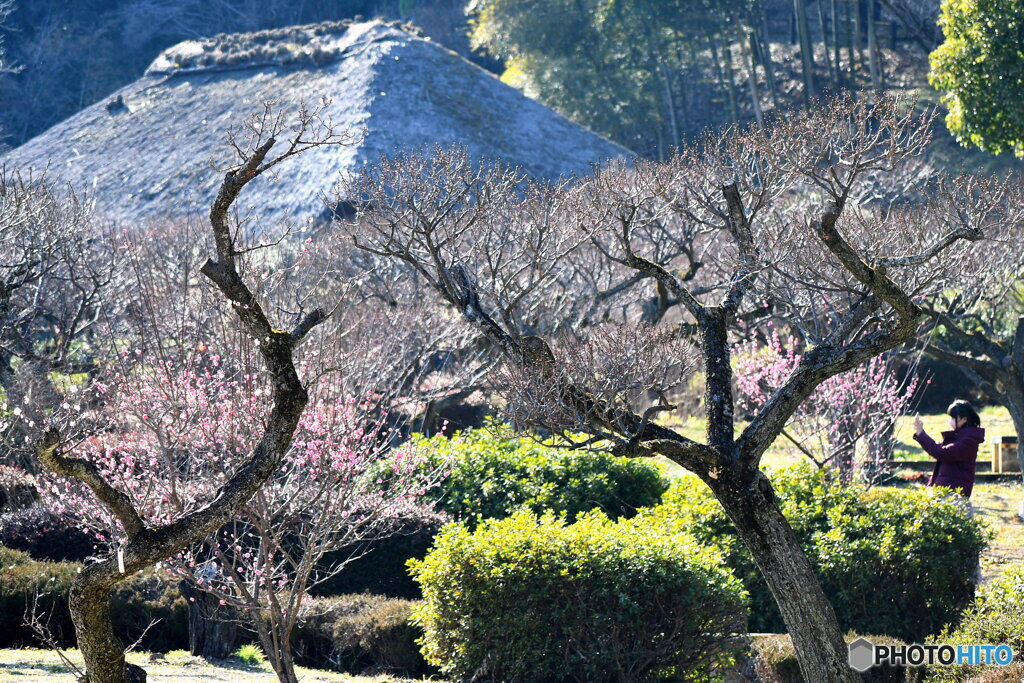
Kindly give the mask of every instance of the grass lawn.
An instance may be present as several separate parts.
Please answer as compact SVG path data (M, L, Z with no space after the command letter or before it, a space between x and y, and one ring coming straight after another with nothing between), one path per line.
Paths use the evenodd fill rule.
M1024 487L1020 484L983 484L976 486L972 494L972 502L976 514L989 525L996 535L990 547L984 554L981 561L983 582L987 582L1000 574L1012 564L1024 564L1024 521L1017 514L1022 500L1024 500Z
M278 680L269 665L246 665L237 660L210 662L202 658L191 656L187 651L172 651L161 661L150 662L148 653L129 653L128 660L145 668L147 672L147 680L155 682L176 682L271 683ZM56 654L50 651L37 649L0 649L0 683L61 682L73 683L76 676L60 662ZM385 676L365 677L298 667L298 673L300 681L348 683L404 683L409 680ZM81 655L76 649L65 652L73 662L81 664Z

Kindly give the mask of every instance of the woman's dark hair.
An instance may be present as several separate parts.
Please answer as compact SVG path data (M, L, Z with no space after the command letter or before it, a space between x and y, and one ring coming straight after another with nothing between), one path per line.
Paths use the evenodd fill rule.
M967 426L974 427L980 427L980 417L972 405L967 400L956 400L947 408L947 414L954 419L967 418Z

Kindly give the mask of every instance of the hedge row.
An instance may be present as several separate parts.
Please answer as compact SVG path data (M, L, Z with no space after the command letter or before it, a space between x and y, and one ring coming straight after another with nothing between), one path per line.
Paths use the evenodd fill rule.
M961 507L934 489L870 489L842 485L830 479L829 472L802 465L776 472L771 478L782 509L801 541L844 630L885 635L916 643L958 619L959 613L972 601L975 588L974 570L988 537L979 521L968 518ZM750 632L780 632L786 630L771 593L720 505L706 486L694 477L680 478L666 495L664 503L640 514L648 523L691 531L700 542L720 548L751 596Z
M38 614L48 620L48 626L57 643L64 647L74 647L75 640L67 599L71 583L82 567L79 563L41 561L35 560L25 553L0 546L0 647L7 648L39 645L34 633L25 623L26 612L36 603ZM117 586L113 596L112 618L115 630L125 642L134 642L154 619L159 619L159 626L148 631L141 644L142 648L161 652L188 647L187 607L175 584L154 573L143 573L131 577Z
M423 658L416 642L422 631L408 621L413 602L370 595L350 595L316 600L309 610L311 615L296 631L294 644L300 660L306 665L356 673L372 670L384 670L419 676L432 671ZM76 563L36 561L25 553L0 546L0 649L41 645L34 633L25 623L26 612L38 598L38 610L56 641L61 647L74 647L75 637L67 602L70 585L82 566ZM112 615L116 632L123 642L133 642L155 618L160 623L146 633L139 648L159 652L188 648L188 608L175 582L149 572L134 576L119 584L114 593Z
M658 504L669 485L669 480L654 462L612 456L605 453L582 453L544 446L530 439L515 437L508 428L492 423L489 427L460 433L453 437L418 437L413 440L426 458L425 467L445 466L451 470L436 492L439 507L471 527L486 519L501 519L521 508L540 514L548 510L566 514L571 523L579 514L598 508L611 518L630 517L641 508Z
M352 673L376 672L381 671L408 676L421 676L436 672L425 660L416 641L422 636L422 629L410 622L410 615L417 602L367 594L320 598L311 604L308 617L298 627L294 635L293 642L299 662L307 666L332 669Z

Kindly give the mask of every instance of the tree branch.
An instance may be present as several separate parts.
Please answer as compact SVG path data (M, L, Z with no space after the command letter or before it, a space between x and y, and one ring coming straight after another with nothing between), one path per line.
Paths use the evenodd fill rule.
M82 459L65 457L59 453L61 438L58 429L50 428L35 446L36 454L40 461L53 472L74 478L88 486L94 493L111 511L121 524L129 541L139 535L145 528L145 524L131 502L127 495L109 485L104 479L94 464Z
M743 296L752 283L755 276L756 248L747 216L736 183L731 183L721 188L726 201L728 219L727 226L730 233L736 241L739 254L739 265L730 279L730 288L723 302L723 309L727 318L733 316L739 308Z

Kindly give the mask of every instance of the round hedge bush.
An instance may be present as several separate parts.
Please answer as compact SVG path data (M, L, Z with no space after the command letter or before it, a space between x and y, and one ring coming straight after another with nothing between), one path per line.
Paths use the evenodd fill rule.
M600 512L583 513L573 525L547 512L542 518L522 510L508 518L483 522L474 532L457 523L444 528L426 559L409 563L426 599L413 613L412 621L423 628L423 656L454 678L531 681L691 680L710 675L712 671L731 662L737 641L726 634L742 633L744 596L740 582L727 570L718 551L700 545L687 535L623 521L613 522Z
M433 493L438 497L437 506L471 527L485 519L501 519L520 509L527 509L539 514L549 510L565 514L570 522L583 512L598 508L612 518L631 517L641 508L658 504L671 482L654 462L613 456L605 453L582 453L544 446L528 438L515 437L507 427L492 424L486 428L462 432L451 438L441 436L416 438L415 443L425 456L424 467L449 467L450 473Z
M974 575L979 555L987 544L987 534L978 520L968 518L963 509L937 489L869 489L840 483L823 470L804 464L773 473L771 479L784 514L800 539L844 630L886 635L909 642L919 642L957 619L960 611L970 603L975 589ZM785 625L767 586L725 514L707 487L693 476L679 479L665 496L663 504L640 514L648 523L691 531L700 542L718 546L750 594L750 631L784 633Z

